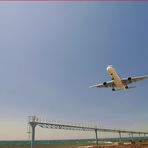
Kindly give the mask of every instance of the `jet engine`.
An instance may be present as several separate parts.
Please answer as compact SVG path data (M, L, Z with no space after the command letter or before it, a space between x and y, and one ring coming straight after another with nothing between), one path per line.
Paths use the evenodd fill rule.
M133 79L130 77L128 77L128 80L131 81Z
M103 84L106 88L107 86L107 82L103 82Z

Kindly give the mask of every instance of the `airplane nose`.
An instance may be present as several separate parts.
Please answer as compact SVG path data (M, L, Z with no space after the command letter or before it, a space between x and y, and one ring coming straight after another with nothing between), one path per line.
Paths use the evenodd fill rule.
M112 67L112 65L110 65L107 67L107 71L109 71Z

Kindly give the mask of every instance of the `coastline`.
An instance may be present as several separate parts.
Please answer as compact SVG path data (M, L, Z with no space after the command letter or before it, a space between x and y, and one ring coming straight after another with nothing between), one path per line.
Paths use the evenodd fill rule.
M146 140L129 141L123 142L105 142L99 143L99 145L97 146L93 144L87 145L71 145L73 144L69 145L55 145L57 144L53 145L35 145L34 148L148 148L148 140L144 139ZM12 143L10 144L9 142L9 145L0 145L0 148L31 148L31 145L12 145Z
M36 146L33 148L148 148L148 144L146 144L140 143L142 144L136 143L132 144L122 143L117 143L119 144L115 143L114 144L108 145L93 146ZM0 146L0 148L31 148L31 146Z

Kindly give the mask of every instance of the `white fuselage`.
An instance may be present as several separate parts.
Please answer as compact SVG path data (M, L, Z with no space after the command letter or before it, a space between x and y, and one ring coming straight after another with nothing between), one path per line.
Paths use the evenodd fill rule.
M122 82L121 79L117 73L114 67L110 65L107 67L107 72L111 75L112 79L113 80L115 85L117 85L115 86L121 89L121 90L125 90L125 86Z

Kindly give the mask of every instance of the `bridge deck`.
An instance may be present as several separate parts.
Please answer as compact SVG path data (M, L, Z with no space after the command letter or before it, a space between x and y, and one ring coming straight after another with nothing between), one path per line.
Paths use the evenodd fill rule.
M88 131L95 131L95 130L103 132L110 132L119 133L123 133L138 134L148 134L148 132L136 131L129 130L113 129L102 128L94 127L75 125L62 124L54 123L37 122L36 122L29 122L30 125L34 124L39 126L43 128L59 129L71 130L75 130Z

